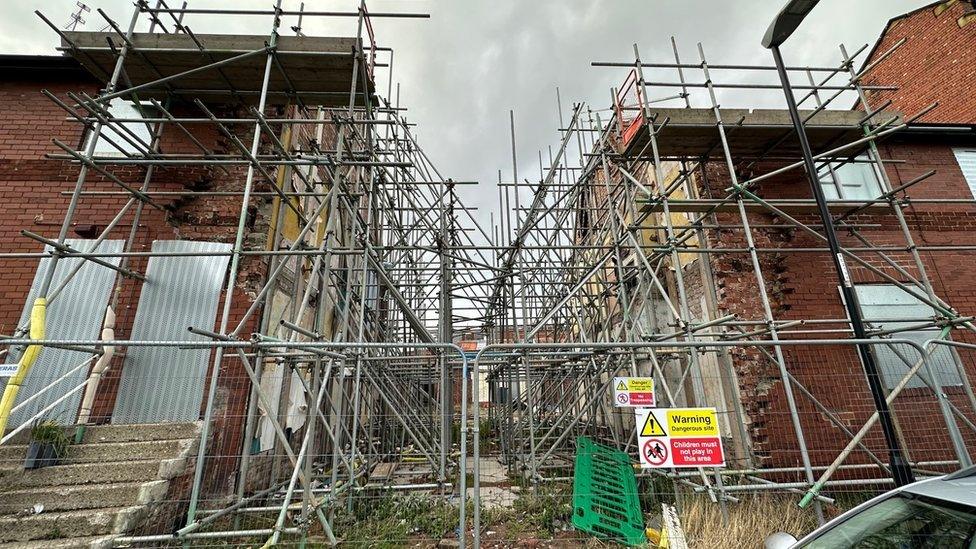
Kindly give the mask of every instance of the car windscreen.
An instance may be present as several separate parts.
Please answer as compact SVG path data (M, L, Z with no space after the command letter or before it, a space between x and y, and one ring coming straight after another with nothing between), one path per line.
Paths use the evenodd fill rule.
M908 494L902 494L884 500L864 510L821 534L811 541L801 546L806 549L976 549L976 509L934 499Z

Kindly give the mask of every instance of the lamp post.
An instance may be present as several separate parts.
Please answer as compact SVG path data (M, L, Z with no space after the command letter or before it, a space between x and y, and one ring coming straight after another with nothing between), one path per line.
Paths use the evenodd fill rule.
M797 135L807 175L818 210L835 270L839 279L846 309L856 339L867 339L859 302L834 230L833 221L820 184L812 151L796 102L785 65L779 48L798 27L811 10L818 4L819 0L790 0L769 27L762 41L763 46L771 50L784 92L790 116ZM895 430L890 409L886 401L879 371L869 346L865 344L857 344L857 350L866 374L874 403L889 451L889 467L896 486L902 486L914 482L914 476L900 446Z

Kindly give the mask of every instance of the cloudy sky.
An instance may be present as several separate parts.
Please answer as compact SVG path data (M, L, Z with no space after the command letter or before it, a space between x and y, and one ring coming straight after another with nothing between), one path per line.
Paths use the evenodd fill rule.
M560 90L564 112L575 102L584 101L599 110L609 106L610 89L624 78L627 70L591 67L591 61L633 61L633 43L638 43L644 62L672 62L670 36L675 37L684 62L698 62L697 44L701 42L709 63L770 63L769 54L759 44L768 23L784 2L772 0L370 0L370 10L430 13L431 19L377 20L375 26L379 44L395 48L394 81L401 84L401 104L409 108L408 119L417 124L421 143L446 178L484 182L484 188L463 187L468 203L483 208L480 218L486 219L499 169L510 179L509 109L515 111L520 177L539 178L538 152L559 142L555 88ZM783 50L789 64L832 65L840 61L839 44L846 44L852 52L876 39L888 19L927 3L923 0L823 0ZM38 8L58 25L64 25L75 8L75 0L5 1L0 26L0 52L55 53L56 35L32 12ZM185 22L196 32L267 34L269 22L263 18L234 17L218 21L191 14ZM86 16L88 30L100 30L105 24L94 8L101 8L120 24L129 20L132 3L125 0L83 0L94 10ZM318 35L354 35L354 18L328 25L320 19L306 21L304 33ZM190 7L270 8L273 0L237 1L190 0ZM719 96L723 106L763 106L776 99L732 92ZM327 10L355 9L355 0L306 0L306 9ZM285 9L298 9L299 0L284 0ZM726 79L741 79L742 75L726 75Z

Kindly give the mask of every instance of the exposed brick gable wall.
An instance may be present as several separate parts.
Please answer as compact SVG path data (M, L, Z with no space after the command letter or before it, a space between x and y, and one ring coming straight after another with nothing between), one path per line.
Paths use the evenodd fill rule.
M972 87L976 77L976 65L973 61L973 53L976 49L976 24L970 23L960 26L960 19L973 10L972 3L964 1L954 1L923 9L893 22L881 38L869 63L873 62L903 39L907 40L890 57L866 75L865 84L899 86L898 91L873 91L868 94L869 101L876 106L890 99L894 108L911 115L938 101L939 107L921 118L921 122L963 124L976 124L976 97Z
M937 101L940 106L922 118L921 123L976 124L976 94L971 93L976 77L976 26L962 18L973 9L970 3L958 1L931 6L894 21L875 49L870 64L902 39L907 40L890 57L867 74L864 84L899 86L899 90L870 92L869 102L876 107L890 99L892 108L911 116ZM800 250L824 246L821 241L799 229L755 228L756 246L797 250L759 255L774 316L779 320L846 319L830 257L825 253ZM753 452L762 465L798 466L799 455L782 385L775 363L758 351L738 348L732 352ZM787 367L850 431L856 431L874 410L859 359L851 346L784 347ZM964 143L947 138L903 135L880 144L882 156L893 161L885 166L893 188L934 169L936 174L909 190L914 199L974 198L951 149ZM933 204L908 204L903 210L917 246L976 246L976 207L969 202ZM910 388L893 405L912 460L945 459L950 444L931 390ZM736 313L742 320L763 318L748 253L711 255L718 295L719 314ZM898 269L888 264L876 253L859 251L857 256L899 282L919 274L895 216L890 213L863 213L847 219L873 245L891 247L884 253L898 264ZM971 275L973 251L922 252L923 264L936 293L964 316L976 315L976 294ZM795 391L801 420L814 464L828 464L844 446L849 437L799 391ZM765 181L756 193L765 198L809 198L809 186L803 173L796 171ZM709 164L697 180L702 196L722 196L730 181L724 165ZM740 229L706 231L710 248L742 248L746 245ZM881 276L849 260L850 273L855 283L887 283ZM973 420L973 413L961 387L946 387L950 401ZM755 225L784 225L786 221L768 213L750 213L749 222ZM887 456L879 428L868 436L866 444L883 459ZM963 350L959 355L970 379L976 378L976 353ZM837 233L844 247L865 248L853 233L841 230ZM717 222L740 225L738 214L719 214ZM976 342L972 334L957 330L952 334L956 341ZM809 225L819 224L817 216L805 215L796 218ZM866 454L856 451L851 462L868 462ZM976 446L976 437L964 428L967 445ZM827 331L818 337L848 336ZM835 324L823 329L843 328ZM789 331L779 337L790 339Z
M803 251L824 246L823 242L802 230L786 226L785 220L770 213L749 213L757 248L780 248L788 251L760 253L760 262L774 316L780 321L846 318L833 265L827 252ZM754 455L761 464L772 466L797 465L800 459L777 364L758 350L737 348L731 351ZM785 361L791 374L817 397L850 431L856 431L874 411L859 359L852 346L784 346ZM883 144L882 156L903 161L886 165L894 188L934 168L937 174L912 188L912 198L973 198L949 145L908 137ZM966 203L946 204L910 204L903 210L917 246L976 245L976 206ZM926 389L905 391L893 406L914 459L945 459L950 443L944 429L925 429L926 422L942 422L932 392ZM756 320L764 318L748 253L712 254L711 259L718 295L719 315L734 313L741 319ZM976 315L976 289L969 274L973 252L922 252L923 263L937 295L954 306L962 316ZM814 464L828 464L847 443L847 435L797 389L793 390ZM884 253L896 261L902 271L919 276L896 218L892 213L866 213L849 217L849 223L874 245L892 247ZM757 193L765 199L809 198L809 185L803 173L795 171L766 180ZM730 226L742 224L737 214L718 214L717 221L731 228L706 231L709 248L746 248L742 230ZM696 177L702 196L719 195L730 185L725 164L707 164L705 177ZM883 261L878 254L860 250L857 255L901 283L908 281L902 272ZM852 261L848 261L854 283L888 283L885 279ZM947 387L951 402L974 419L961 387ZM971 380L976 378L976 354L962 351L961 358ZM884 456L884 439L876 428L866 442L879 455ZM842 245L851 249L866 247L850 233L838 230ZM819 224L818 216L795 215L798 220L812 227ZM976 337L958 330L952 335L957 341L974 342ZM815 338L850 337L846 334L825 332ZM864 462L866 455L858 452L852 462ZM976 436L964 432L969 444L976 444ZM834 324L822 326L826 330L844 328ZM780 335L781 340L795 338L787 332Z

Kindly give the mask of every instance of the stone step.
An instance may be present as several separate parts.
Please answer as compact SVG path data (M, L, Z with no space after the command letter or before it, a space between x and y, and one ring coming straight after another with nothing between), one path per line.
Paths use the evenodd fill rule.
M60 465L28 471L22 470L22 463L8 463L0 468L0 485L10 488L47 487L102 483L120 483L172 478L184 471L186 460L178 458L163 460L158 459L140 460L133 460L125 462L106 462Z
M199 421L191 423L170 423L119 425L113 424L86 426L84 432L82 443L139 442L143 441L192 439L198 436L202 425ZM26 445L29 440L29 429L25 429L12 437L5 445ZM74 440L76 430L75 426L64 427L65 432L69 439Z
M36 540L48 540L52 543L66 537L88 537L119 533L135 527L146 515L147 511L145 507L138 507L113 508L46 513L24 517L8 516L0 517L0 542L20 542ZM47 547L51 545L41 545Z
M81 537L18 542L6 543L0 543L0 549L109 549L113 546L112 541L115 536L91 536L87 537Z
M38 504L43 505L43 512L52 512L123 507L138 504L143 505L159 501L165 496L169 481L157 480L148 482L70 485L55 487L37 487L6 491L0 493L0 515L9 515L19 513Z
M122 462L132 460L180 456L195 447L196 439L190 440L168 440L133 442L113 442L71 445L68 450L68 456L61 462L67 464L105 462ZM18 463L22 464L27 452L27 445L5 445L0 447L0 466Z

